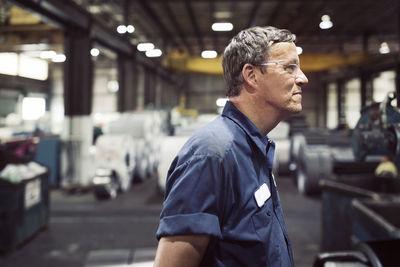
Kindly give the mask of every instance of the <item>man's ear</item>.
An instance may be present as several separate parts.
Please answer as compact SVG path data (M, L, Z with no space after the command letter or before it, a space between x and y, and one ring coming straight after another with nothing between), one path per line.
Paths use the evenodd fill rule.
M244 65L242 69L242 74L244 82L247 86L246 87L248 91L251 88L256 88L257 84L257 76L255 72L255 66L247 63L247 64Z

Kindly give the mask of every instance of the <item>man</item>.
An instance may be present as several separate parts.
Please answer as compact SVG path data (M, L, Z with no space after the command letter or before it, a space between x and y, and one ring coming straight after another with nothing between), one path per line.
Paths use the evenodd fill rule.
M254 27L242 31L235 36L225 50L223 57L224 76L227 84L227 95L229 99L221 116L195 133L183 147L172 163L168 174L165 200L157 235L159 242L155 263L156 267L175 266L229 266L293 266L293 257L275 182L271 174L275 143L266 136L283 118L302 110L302 86L309 81L301 70L295 44L295 36L288 31L269 27Z

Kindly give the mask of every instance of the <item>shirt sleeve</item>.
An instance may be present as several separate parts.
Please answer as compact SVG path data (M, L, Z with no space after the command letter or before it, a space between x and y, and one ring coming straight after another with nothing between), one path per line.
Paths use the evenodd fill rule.
M164 236L202 234L206 234L222 238L219 221L223 210L224 188L224 178L222 174L221 165L222 160L218 157L206 156L196 156L187 161L169 172L170 174L167 179L166 195L162 212L160 218L160 224L156 236L159 239Z

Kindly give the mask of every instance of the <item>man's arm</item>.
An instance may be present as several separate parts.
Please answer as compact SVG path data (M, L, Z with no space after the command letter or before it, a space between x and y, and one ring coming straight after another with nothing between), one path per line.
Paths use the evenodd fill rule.
M178 236L162 237L159 242L157 251L155 259L154 267L181 267L197 267L200 263L203 257L209 242L211 236L205 235L187 235L183 236Z

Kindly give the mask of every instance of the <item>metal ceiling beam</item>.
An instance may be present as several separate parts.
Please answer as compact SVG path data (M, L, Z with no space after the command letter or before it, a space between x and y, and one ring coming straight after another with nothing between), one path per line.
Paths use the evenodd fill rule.
M204 44L202 38L202 36L197 23L192 7L189 0L186 0L185 2L185 6L187 11L193 28L195 33L198 40L199 45L201 50L204 50Z
M315 16L314 14L320 14L320 12L325 5L325 3L321 2L311 3L313 2L309 2L301 9L307 10L307 14L312 14L311 18L307 20L303 20L303 24L299 22L294 24L293 31L293 33L299 36L303 34L308 29L317 29L318 31L318 25L311 25L309 24L316 22L312 19L316 17ZM319 19L321 18L317 18L317 20Z
M44 21L49 20L62 28L76 28L85 31L90 32L90 36L95 40L104 45L111 48L115 51L130 55L132 54L132 46L125 40L109 29L104 27L101 23L91 16L91 14L78 5L71 1L43 0L39 1L21 0L9 0L12 2L42 16Z
M0 29L0 33L12 33L27 32L32 33L37 32L56 31L60 31L59 29L55 27L48 24L24 24L22 25L1 25Z
M91 28L90 34L92 39L109 48L117 52L121 52L128 55L133 55L133 47L125 40L118 35L106 28L101 24L99 23L94 23Z
M88 28L90 24L90 18L87 14L86 11L72 1L43 0L42 1L18 0L9 0L9 1L25 8L35 13L38 13L45 16L48 21L49 19L54 23L60 25L69 25L81 28Z
M363 26L365 21L364 22L365 15L367 12L372 11L377 14L379 12L375 12L377 2L369 2L369 4L362 7L363 12L358 12L354 14L353 10L348 8L348 9L345 8L346 4L343 3L343 8L341 13L340 14L340 17L344 19L345 18L351 17L351 20L347 20L347 23L340 27L335 23L335 17L331 18L334 24L334 26L332 29L333 32L346 32L350 31L348 29L360 24L360 22ZM339 15L339 14L333 14L337 16Z
M387 20L383 20L389 16L393 19L395 19L398 13L398 8L400 4L398 0L395 1L390 2L392 3L386 2L386 3L381 10L381 12L373 12L378 14L375 14L377 15L371 18L363 22L364 26L365 24L365 29L367 29L372 26L383 22L387 23Z
M171 40L171 36L172 36L165 26L164 25L160 20L158 16L154 11L149 5L147 2L147 1L142 0L138 1L138 2L142 8L152 20L156 25L160 31L160 35L161 34L163 39L166 40ZM172 43L175 44L177 43L172 39Z
M210 19L211 24L214 22L215 5L213 0L209 0ZM218 54L219 47L218 49L218 37L216 33L217 32L212 31L212 34L213 46L215 50ZM212 25L209 25L211 29L211 27Z
M281 10L283 9L285 5L285 1L278 1L276 4L274 9L271 14L273 14L267 18L265 25L269 26L271 25L275 25L277 17L281 14Z
M260 9L262 2L261 0L257 0L255 4L254 5L249 18L249 23L247 25L249 26L246 28L249 28L257 25L257 18L259 14L260 10Z
M163 7L169 19L172 23L174 27L178 33L182 43L190 53L192 53L192 49L190 45L189 45L183 32L180 26L172 12L167 2L162 2Z

